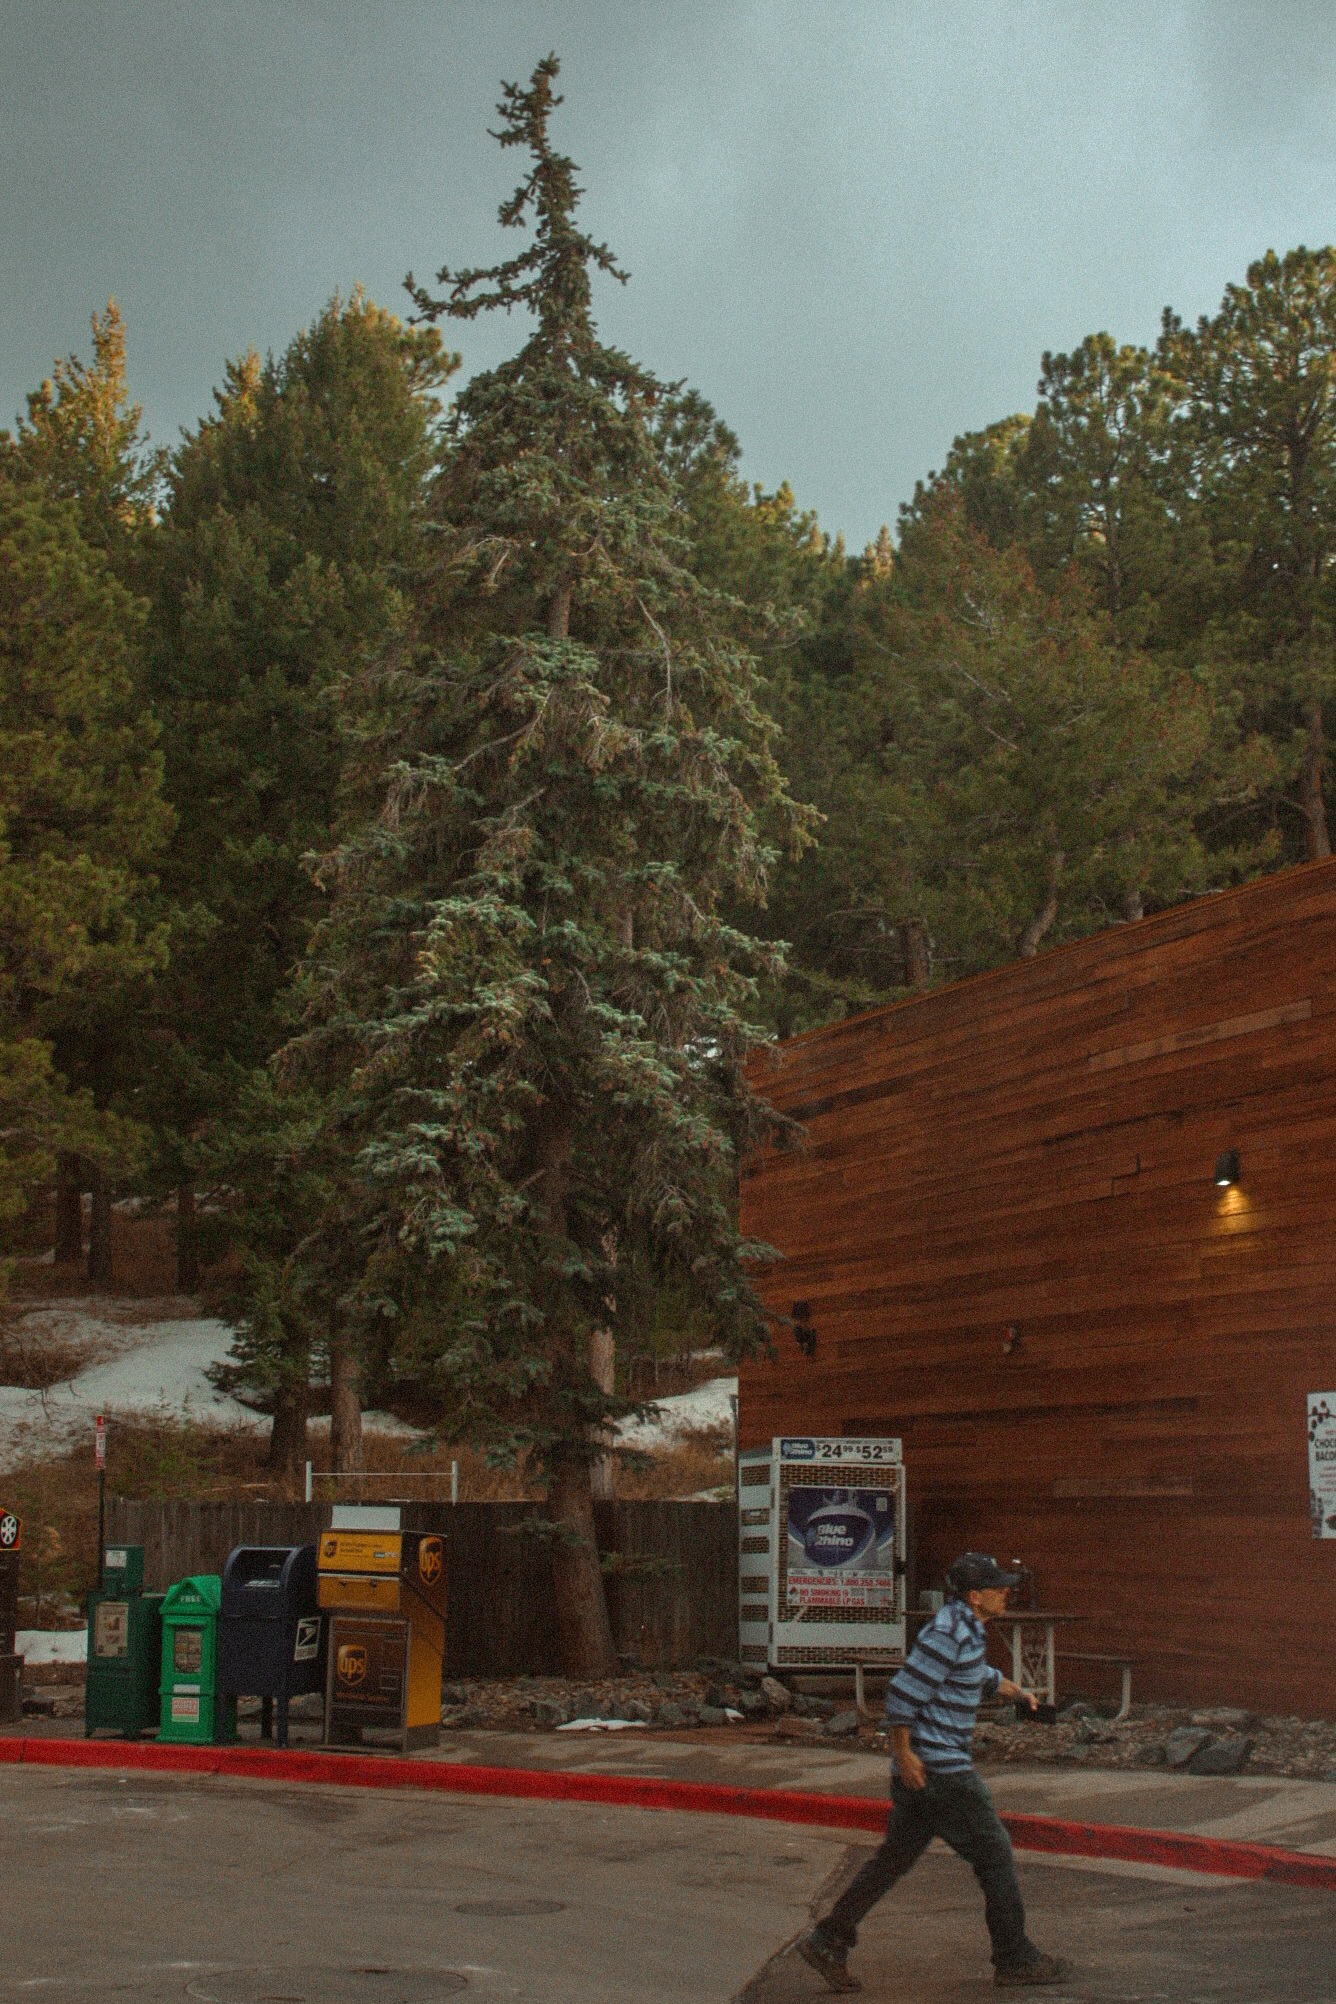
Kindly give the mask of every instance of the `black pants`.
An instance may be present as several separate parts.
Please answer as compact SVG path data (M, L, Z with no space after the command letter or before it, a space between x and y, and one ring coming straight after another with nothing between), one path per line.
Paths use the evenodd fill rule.
M892 1805L885 1840L816 1929L832 1945L848 1950L856 1944L858 1925L874 1904L913 1866L934 1837L940 1837L972 1867L983 1891L994 1965L1017 1969L1034 1961L1038 1952L1026 1936L1024 1908L1013 1861L1011 1843L984 1784L973 1771L947 1775L929 1775L923 1790L909 1790L897 1776L892 1785Z

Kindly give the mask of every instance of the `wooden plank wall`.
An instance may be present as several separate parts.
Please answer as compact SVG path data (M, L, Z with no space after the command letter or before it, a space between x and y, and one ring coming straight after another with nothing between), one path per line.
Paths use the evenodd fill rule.
M702 1655L732 1660L737 1652L736 1516L732 1504L626 1500L596 1507L600 1549L611 1562L607 1578L609 1606L617 1649L624 1657L653 1668L686 1666ZM448 1601L446 1675L454 1677L557 1673L549 1546L524 1531L538 1513L529 1504L465 1503L453 1507L403 1505L403 1528L438 1531L446 1540ZM219 1573L234 1546L313 1543L329 1523L329 1505L128 1500L112 1497L107 1506L107 1540L145 1546L145 1584L158 1590L192 1573Z
M1336 1543L1310 1536L1304 1395L1336 1388L1336 862L1320 862L1193 903L968 982L792 1040L756 1063L753 1078L775 1103L807 1123L805 1151L758 1158L743 1181L743 1228L784 1255L759 1281L777 1312L809 1301L817 1348L809 1362L784 1330L775 1360L743 1369L739 1437L748 1446L782 1432L901 1434L917 1521L919 1585L935 1584L955 1551L974 1546L1032 1564L1042 1604L1090 1614L1073 1647L1125 1649L1138 1658L1135 1695L1186 1701L1233 1701L1311 1716L1336 1714ZM1212 1165L1227 1147L1241 1153L1239 1187L1216 1190Z

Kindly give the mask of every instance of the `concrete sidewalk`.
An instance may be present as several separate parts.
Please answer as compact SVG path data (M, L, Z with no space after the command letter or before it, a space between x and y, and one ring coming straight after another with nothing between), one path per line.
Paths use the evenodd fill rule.
M1247 1774L1237 1777L1193 1777L1152 1768L1106 1770L1061 1766L979 1768L1003 1813L1023 1813L1192 1834L1336 1856L1336 1783ZM425 1763L450 1763L555 1772L627 1776L884 1799L889 1791L886 1756L850 1747L805 1743L777 1745L754 1734L716 1730L677 1733L658 1731L593 1734L458 1732L444 1734L440 1748L415 1756ZM78 1722L28 1720L0 1732L34 1738L78 1736ZM293 1747L314 1747L318 1736L308 1728L294 1731ZM243 1738L259 1743L253 1726Z
M1336 1784L1265 1776L1195 1777L1154 1769L1113 1770L1007 1766L980 1769L1002 1811L1197 1834L1336 1856ZM474 1732L452 1735L427 1759L566 1772L644 1776L692 1782L881 1798L889 1794L886 1757L855 1749L801 1744L779 1746L715 1732L693 1734L541 1735Z

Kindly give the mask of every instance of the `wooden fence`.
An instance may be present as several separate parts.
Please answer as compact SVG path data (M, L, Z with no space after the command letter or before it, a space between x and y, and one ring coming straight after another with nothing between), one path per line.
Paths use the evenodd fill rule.
M701 1655L731 1660L737 1655L737 1537L732 1503L629 1501L595 1507L615 1642L619 1655L650 1668L682 1667ZM557 1672L550 1549L534 1528L541 1513L529 1503L480 1503L403 1505L403 1528L439 1532L446 1541L448 1581L446 1675L480 1677ZM236 1545L286 1545L314 1542L329 1523L329 1505L209 1502L148 1502L108 1498L107 1541L145 1547L145 1585L157 1590L194 1573L218 1573Z

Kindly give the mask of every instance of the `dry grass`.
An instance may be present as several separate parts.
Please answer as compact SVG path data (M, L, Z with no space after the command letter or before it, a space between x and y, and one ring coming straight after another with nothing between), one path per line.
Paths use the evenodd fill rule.
M108 1427L107 1493L140 1500L298 1500L265 1466L266 1432L173 1420L111 1415ZM20 1585L25 1625L50 1625L72 1620L96 1573L97 1482L91 1452L85 1446L67 1454L25 1464L4 1477L4 1501L25 1520ZM458 1463L460 1501L540 1501L542 1488L527 1470L494 1469L471 1449L420 1446L410 1440L369 1432L366 1436L364 1478L335 1483L316 1477L313 1493L318 1501L449 1500L451 1461ZM620 1468L616 1493L627 1500L689 1497L717 1488L732 1490L732 1458L712 1436L691 1436L636 1468ZM328 1464L328 1426L321 1422L311 1429L312 1460L317 1470Z

